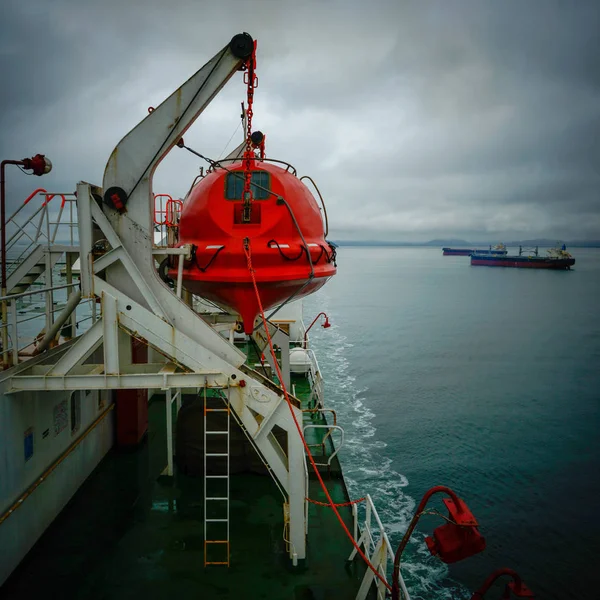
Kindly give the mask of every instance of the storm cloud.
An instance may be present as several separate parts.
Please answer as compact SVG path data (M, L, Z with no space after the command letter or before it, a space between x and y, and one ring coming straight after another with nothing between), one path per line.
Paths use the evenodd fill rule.
M524 238L599 239L600 233L600 5L596 2L520 1L386 2L322 1L305 2L224 0L220 2L160 1L4 0L0 15L0 157L21 158L40 152L50 156L55 168L42 182L50 191L72 191L80 179L100 184L107 158L118 141L145 116L148 106L156 106L241 30L258 39L258 87L255 98L254 125L267 133L267 155L288 161L317 180L329 208L332 239L378 239L418 241L447 236L494 241ZM240 76L235 76L187 134L186 143L215 159L242 141L238 115L245 92ZM176 149L165 160L155 176L154 191L183 196L201 165L196 158ZM11 169L8 176L9 210L40 182Z

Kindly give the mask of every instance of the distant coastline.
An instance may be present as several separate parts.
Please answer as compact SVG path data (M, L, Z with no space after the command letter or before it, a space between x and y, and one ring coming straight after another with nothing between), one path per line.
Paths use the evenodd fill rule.
M369 240L330 240L339 246L378 247L462 247L470 248L485 247L499 243L499 240L485 242L479 241L474 242L452 239L448 240L440 239L422 242L383 241ZM503 242L507 247L523 246L530 247L534 246L545 247L555 247L558 241L560 244L565 243L568 248L600 248L600 240L574 241L570 241L543 239L536 239L532 240L527 240Z

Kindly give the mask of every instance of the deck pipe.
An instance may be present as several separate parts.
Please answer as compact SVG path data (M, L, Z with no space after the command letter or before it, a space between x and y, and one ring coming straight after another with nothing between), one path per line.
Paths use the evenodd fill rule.
M55 338L57 334L79 303L81 299L81 290L76 290L71 293L64 308L39 344L33 354L36 355L44 351Z

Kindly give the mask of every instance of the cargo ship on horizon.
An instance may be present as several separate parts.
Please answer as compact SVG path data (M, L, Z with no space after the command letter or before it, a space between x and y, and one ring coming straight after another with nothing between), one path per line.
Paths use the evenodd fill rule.
M444 256L470 256L474 254L501 256L507 255L506 245L502 244L499 244L493 247L490 244L489 249L475 249L457 248L443 247L442 250Z
M566 251L566 247L564 244L559 248L552 248L547 251L547 256L539 256L539 248L530 249L531 254L525 255L526 250L521 245L519 248L519 254L515 256L486 254L482 253L475 253L471 255L471 266L488 266L522 268L549 269L560 270L569 270L575 264L575 260L570 253Z

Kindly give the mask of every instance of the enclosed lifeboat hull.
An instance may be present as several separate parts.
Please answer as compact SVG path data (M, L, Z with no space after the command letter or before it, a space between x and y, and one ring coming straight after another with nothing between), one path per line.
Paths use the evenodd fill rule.
M246 333L252 332L259 310L259 297L263 308L267 310L292 298L297 299L317 291L336 272L334 248L324 239L323 222L318 204L306 186L291 172L265 161L252 160L252 199L249 213L244 214L243 190L244 166L241 162L214 170L195 186L184 204L179 225L179 245L193 244L193 259L184 263L183 286L191 292L213 301L240 315ZM248 260L248 253L258 289L256 294ZM174 279L177 271L173 268L168 275Z

